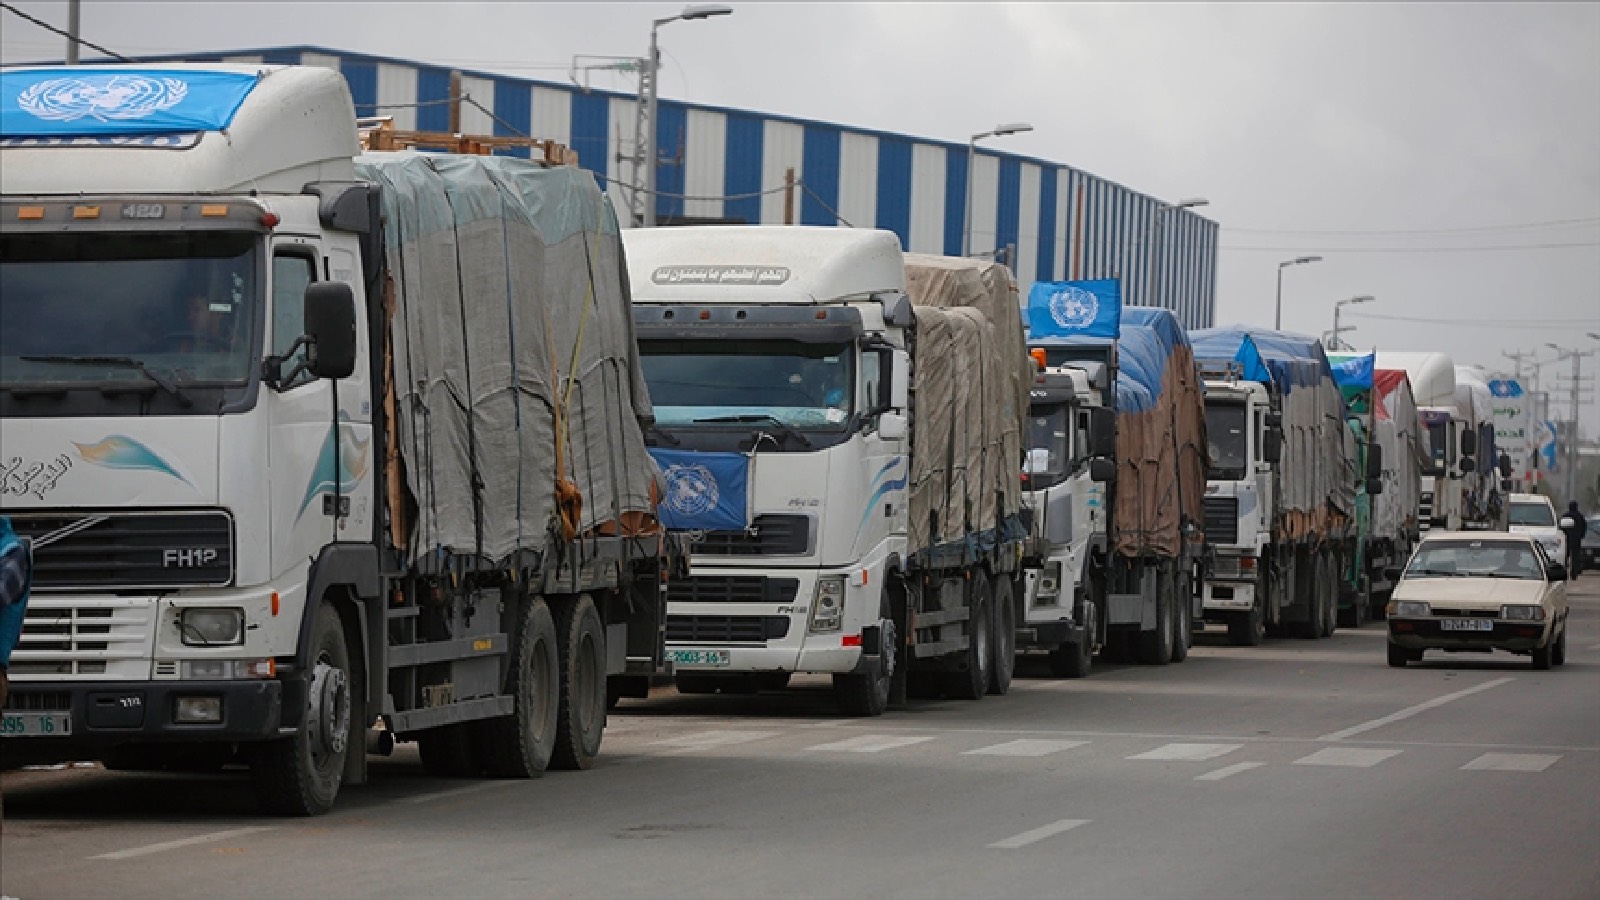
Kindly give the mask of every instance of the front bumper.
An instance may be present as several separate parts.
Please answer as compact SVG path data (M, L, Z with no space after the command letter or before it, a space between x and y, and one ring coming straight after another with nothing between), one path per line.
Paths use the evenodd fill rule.
M669 590L666 654L678 672L725 674L778 671L825 674L856 673L863 661L862 635L865 628L876 625L881 588L873 578L862 584L846 579L842 627L837 631L809 634L810 614L818 578L837 570L797 569L770 571L704 567L692 569L692 574L675 585L677 597ZM701 651L712 651L711 657L719 659L725 650L728 665L706 665Z
M236 681L53 682L13 681L5 712L65 712L70 714L71 733L63 736L0 738L6 756L24 755L34 759L44 754L59 759L92 758L93 752L128 743L161 742L231 742L254 741L275 738L286 724L283 720L286 684L278 680L244 680ZM221 721L216 723L178 723L175 718L179 697L212 697L221 699ZM303 696L297 685L288 685L288 694Z
M1208 612L1248 612L1255 604L1256 583L1254 579L1247 581L1212 579L1205 582L1203 597L1203 609Z
M1546 646L1553 632L1554 622L1515 622L1495 620L1492 632L1443 632L1440 618L1408 618L1400 619L1390 616L1388 620L1388 635L1391 642L1399 646L1411 649L1433 649L1482 651L1496 649L1517 652L1526 652Z

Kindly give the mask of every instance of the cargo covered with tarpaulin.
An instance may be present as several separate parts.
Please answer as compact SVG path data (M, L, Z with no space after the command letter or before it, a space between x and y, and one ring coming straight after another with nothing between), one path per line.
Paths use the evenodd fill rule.
M1174 559L1183 552L1183 525L1203 526L1206 479L1206 425L1203 383L1199 377L1190 340L1171 311L1159 308L1128 306L1122 308L1115 354L1116 478L1111 487L1114 505L1109 538L1116 552L1126 557L1149 556ZM1091 351L1112 342L1104 338L1070 337L1037 340L1038 345L1076 347ZM1105 358L1092 352L1084 358Z
M1345 426L1344 402L1324 350L1316 339L1286 332L1236 325L1199 330L1190 334L1196 357L1208 371L1231 367L1236 377L1266 385L1282 418L1283 442L1278 516L1272 527L1282 538L1296 540L1340 537L1355 513L1355 438Z
M414 563L429 557L474 558L493 566L506 564L521 551L537 552L578 535L646 532L654 527L654 467L646 451L641 425L652 413L637 354L617 221L590 174L574 168L541 166L518 158L411 153L368 153L357 158L357 176L380 186L390 286L382 400L389 409L391 459L384 460L394 542Z
M1428 451L1407 373L1403 370L1377 369L1374 373L1374 392L1376 396L1374 431L1383 450L1383 476L1385 491L1375 503L1373 526L1376 534L1384 535L1415 534L1419 526L1417 518L1421 487L1421 469L1427 462Z
M1019 537L1017 517L1021 504L1020 469L1031 376L1016 285L1007 269L990 261L905 254L907 288L916 317L913 357L914 417L908 539L913 552L961 541L983 541Z

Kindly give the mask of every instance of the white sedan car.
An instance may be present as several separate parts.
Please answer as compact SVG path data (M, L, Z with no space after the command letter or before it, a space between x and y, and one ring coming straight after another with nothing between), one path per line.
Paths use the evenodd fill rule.
M1511 493L1508 502L1508 530L1513 533L1530 534L1538 540L1549 557L1557 561L1565 560L1565 535L1558 526L1558 519L1555 508L1550 498L1542 495L1522 493Z
M1433 532L1422 541L1403 573L1391 571L1400 578L1388 605L1388 664L1397 668L1422 659L1426 649L1486 652L1497 649L1531 656L1535 670L1564 664L1568 607L1565 567L1548 556L1540 542L1531 535L1476 532Z

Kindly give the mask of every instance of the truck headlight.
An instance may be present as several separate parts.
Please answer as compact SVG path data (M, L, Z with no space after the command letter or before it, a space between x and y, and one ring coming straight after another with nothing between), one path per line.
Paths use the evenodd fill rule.
M1044 566L1037 577L1034 601L1034 606L1054 606L1059 595L1061 584L1061 563L1057 561L1051 561Z
M276 661L270 658L257 659L213 659L183 660L180 664L180 678L187 680L225 680L258 678L262 679L275 677L276 671Z
M242 610L237 608L188 608L181 610L178 621L182 643L189 646L239 645L243 643L243 633L244 615Z
M813 633L839 631L842 626L842 616L845 593L844 575L829 575L818 579L811 611L809 629Z
M1429 603L1414 601L1398 601L1394 603L1393 615L1401 617L1425 617L1431 615L1431 609Z
M1543 606L1518 604L1516 605L1503 605L1500 611L1500 617L1505 620L1522 621L1543 621L1545 617Z

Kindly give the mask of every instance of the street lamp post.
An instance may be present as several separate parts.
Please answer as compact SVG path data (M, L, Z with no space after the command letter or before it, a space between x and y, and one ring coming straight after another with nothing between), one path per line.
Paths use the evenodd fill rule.
M996 126L993 130L972 135L969 139L967 159L966 185L964 209L964 224L962 248L962 255L966 256L971 254L970 244L972 227L972 214L975 147L977 141L990 137L1005 136L1034 130L1031 124L1018 122Z
M642 223L644 227L656 226L657 197L656 193L658 160L657 123L659 56L657 33L660 26L681 20L688 21L732 14L733 8L717 4L688 5L677 15L653 20L650 36L650 46L641 83L641 96L638 101L645 106L644 140L645 146L644 209Z
M1342 307L1352 304L1370 302L1376 299L1371 295L1360 295L1348 299L1336 301L1335 306L1332 330L1328 346L1329 350L1338 350L1341 339L1341 332L1348 330L1353 330L1354 326L1342 329L1339 323Z
M1160 296L1158 291L1159 259L1163 246L1161 225L1165 214L1172 211L1187 209L1208 205L1208 200L1204 198L1190 198L1171 204L1162 204L1156 209L1150 229L1149 254L1150 259L1145 303L1152 306L1160 306Z
M1285 267L1322 261L1322 256L1304 256L1278 263L1277 294L1274 330L1281 330L1282 273Z

